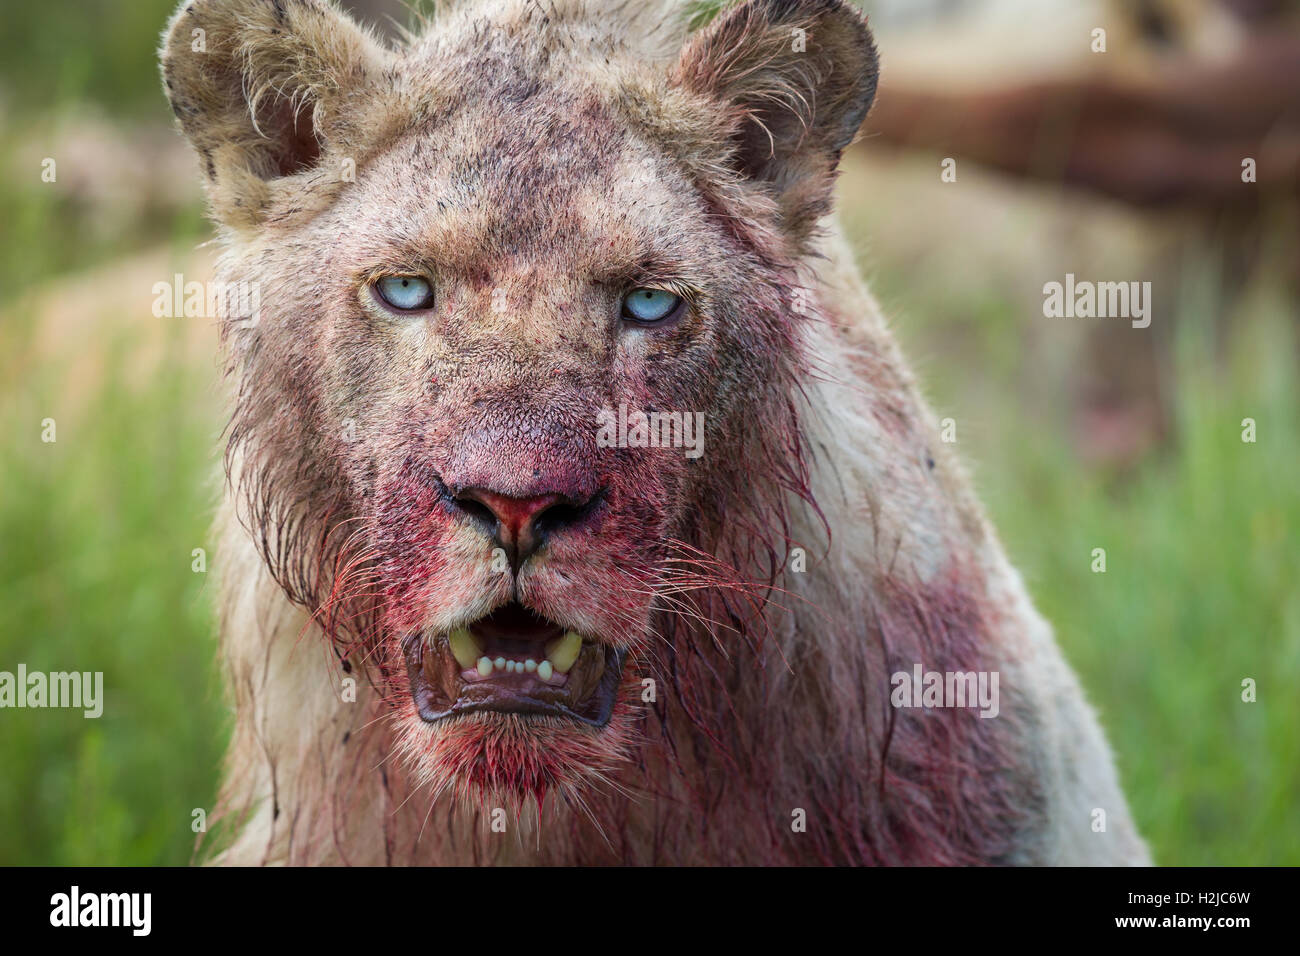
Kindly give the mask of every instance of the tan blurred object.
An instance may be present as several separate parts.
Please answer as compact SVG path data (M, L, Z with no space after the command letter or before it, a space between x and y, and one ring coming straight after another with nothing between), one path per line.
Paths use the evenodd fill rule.
M1113 4L1117 11L1107 23L1107 53L1083 54L1056 75L1030 75L992 85L946 84L941 92L926 78L908 74L906 63L882 74L880 95L869 122L872 146L887 143L968 159L1014 175L1086 187L1131 203L1256 204L1262 191L1300 195L1300 30L1290 4L1272 20L1237 21L1209 0L1150 0ZM1244 157L1257 160L1258 188L1248 188L1239 175ZM1078 39L1086 51L1086 33Z
M1221 259L1225 313L1268 250L1293 286L1300 277L1300 228L1295 207L1300 195L1300 3L1295 0L1111 0L1089 14L1079 12L1049 30L1044 46L1058 52L1063 33L1075 53L1051 68L1031 57L989 79L955 81L951 62L940 85L926 70L887 57L864 148L900 147L925 150L1047 185L1065 185L1141 207L1165 209L1182 220L1182 241L1153 265L1155 285L1162 291L1153 328L1136 335L1123 324L1098 324L1090 334L1076 381L1076 443L1086 459L1123 466L1134 462L1169 434L1170 414L1162 391L1179 278L1189 249L1214 249ZM1106 30L1106 53L1090 53L1090 39L1097 26ZM1006 43L1010 49L1026 46L1031 30ZM1253 159L1254 182L1243 177L1243 164ZM962 48L946 35L948 49Z

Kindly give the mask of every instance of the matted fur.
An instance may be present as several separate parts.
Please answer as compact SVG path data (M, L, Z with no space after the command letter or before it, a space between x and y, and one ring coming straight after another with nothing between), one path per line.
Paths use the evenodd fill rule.
M161 51L168 96L197 152L224 247L218 279L257 282L265 290L256 322L229 316L222 330L235 397L228 446L229 493L219 521L222 644L235 718L213 851L222 862L1125 863L1146 862L1097 722L936 427L829 213L834 169L875 95L876 54L863 20L838 0L750 0L692 34L674 3L497 0L453 5L391 50L322 0L195 0L176 12ZM401 644L472 620L516 595L548 617L628 652L624 681L607 727L484 713L431 727L414 711ZM488 541L447 507L448 490L474 486L511 494L603 495L591 533L557 535L514 576L491 571ZM692 463L677 450L597 449L595 412L619 404L705 413L707 453ZM889 675L919 663L927 670L999 672L1001 713L891 708ZM691 307L667 330L620 330L614 290L649 280L682 289ZM365 297L374 275L416 269L434 273L439 303L426 320L398 322ZM806 549L807 570L789 567L791 548ZM488 825L504 809L506 833Z

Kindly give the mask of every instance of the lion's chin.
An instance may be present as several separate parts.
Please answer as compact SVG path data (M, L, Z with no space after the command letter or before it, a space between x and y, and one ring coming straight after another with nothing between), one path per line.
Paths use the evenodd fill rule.
M608 727L598 728L563 718L481 711L445 719L432 726L421 721L412 721L407 743L419 748L412 756L435 794L445 792L475 805L487 799L500 805L519 805L533 797L540 807L549 792L568 798L609 780L612 771L625 760L626 732L618 718Z
M550 726L563 727L566 723L601 729L611 720L622 677L626 652L571 631L516 603L508 604L475 621L444 634L417 633L408 636L401 642L413 701L420 719L435 725L479 714L489 723L497 715L502 726L516 729L537 721L537 733Z

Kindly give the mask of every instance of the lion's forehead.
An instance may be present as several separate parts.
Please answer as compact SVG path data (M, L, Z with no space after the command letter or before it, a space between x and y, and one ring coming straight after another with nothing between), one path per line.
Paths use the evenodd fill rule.
M343 211L351 231L379 242L392 235L414 244L424 243L443 267L471 271L504 256L550 257L573 271L624 271L647 260L693 259L711 228L706 205L685 170L627 116L629 89L612 80L597 83L580 75L557 77L555 68L522 57L502 61L499 70L466 69L463 83L452 74L436 81L454 88L456 96L412 94L410 127L359 170L359 190Z
M469 126L462 137L455 128L415 132L377 168L370 208L365 211L372 229L391 234L390 226L401 225L401 239L426 245L445 267L473 271L492 260L511 256L548 257L573 269L618 271L636 266L643 260L688 256L692 233L707 234L710 228L700 203L693 203L689 184L671 165L637 142L613 137L579 146L563 137L531 139L521 130L494 136Z

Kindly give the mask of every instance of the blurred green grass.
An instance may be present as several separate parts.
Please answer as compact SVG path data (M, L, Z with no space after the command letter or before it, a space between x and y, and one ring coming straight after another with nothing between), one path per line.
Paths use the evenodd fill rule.
M155 54L163 25L180 0L44 0L40 3L6 3L0 33L0 83L8 109L20 114L39 113L58 103L96 104L120 114L150 113L165 104L160 91Z
M940 414L960 419L960 446L1014 560L1097 706L1116 752L1126 793L1158 862L1169 864L1300 864L1300 628L1297 385L1294 304L1263 291L1239 308L1226 356L1213 344L1214 290L1193 285L1182 292L1174 366L1176 429L1166 453L1151 456L1122 481L1083 463L1067 438L1059 394L1025 385L1043 377L1025 343L1031 324L1001 275L943 276L989 239L976 232L920 258L891 240L903 229L925 231L885 202L890 189L860 176L845 208L875 285ZM103 670L107 703L98 721L62 710L6 710L0 717L0 864L184 863L191 858L191 810L211 807L227 727L214 667L215 645L208 576L191 571L191 550L205 546L216 485L219 418L212 365L186 356L184 328L131 315L103 315L109 330L79 344L83 353L51 356L21 368L11 359L0 389L0 670ZM114 117L167 117L151 55L171 0L119 3L53 0L38 7L6 6L0 40L0 91L11 110L5 125L37 140L64 108L96 103ZM21 293L77 280L92 263L163 242L182 255L204 234L197 204L93 238L98 211L24 173L0 177L0 364L31 348L39 318ZM163 358L142 375L130 357L162 339ZM1107 548L1108 573L1090 572L1092 548ZM58 442L41 443L41 419L58 420ZM1239 441L1245 416L1258 422L1257 444ZM1213 277L1212 260L1187 264L1186 276ZM1240 681L1258 681L1258 702L1242 704ZM91 379L72 361L87 352L96 360ZM19 144L6 135L0 163L12 161Z
M0 419L4 481L0 512L0 668L13 672L21 661L32 671L103 671L105 706L100 719L86 719L76 710L5 710L0 752L5 780L0 797L0 864L184 863L190 858L192 809L211 809L222 739L221 696L214 675L215 644L206 574L192 572L192 549L208 549L216 441L211 384L169 350L155 379L130 382L123 365L133 343L127 337L103 357L104 385L93 392L83 413L63 412L71 383L59 366L31 369L17 396L6 386ZM41 442L41 421L55 418L56 442Z
M72 710L4 710L0 743L0 864L186 863L192 854L191 810L212 806L222 735L220 689L212 678L215 646L204 576L191 572L191 549L204 546L210 517L215 427L209 375L200 375L176 358L181 330L170 336L160 374L146 383L134 381L127 362L139 345L139 322L118 322L121 332L83 345L96 351L94 384L72 371L73 354L28 366L19 359L33 347L39 317L28 312L24 292L164 239L190 247L200 231L197 205L169 218L130 216L121 228L102 229L103 213L66 186L42 183L38 164L61 127L75 133L88 114L120 121L166 118L153 51L173 0L48 0L40 4L6 4L0 18L0 300L0 351L6 371L0 389L0 669L104 671L105 712L96 720ZM41 421L50 416L57 422L57 442L41 443ZM60 182L67 183L68 161L60 153Z
M1300 496L1296 493L1297 430L1296 342L1282 312L1252 316L1233 353L1233 368L1220 374L1211 360L1211 332L1190 307L1180 316L1174 453L1147 461L1129 482L1117 487L1079 465L1053 432L1020 432L996 468L984 464L980 488L1002 536L1103 719L1136 817L1159 863L1185 865L1300 864L1300 589L1296 585L1299 562ZM1256 419L1257 443L1242 442L1242 419ZM1092 572L1092 549L1106 549L1106 573ZM1246 677L1256 683L1256 702L1241 700Z

